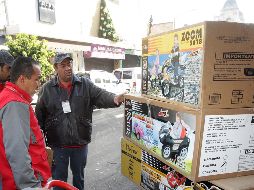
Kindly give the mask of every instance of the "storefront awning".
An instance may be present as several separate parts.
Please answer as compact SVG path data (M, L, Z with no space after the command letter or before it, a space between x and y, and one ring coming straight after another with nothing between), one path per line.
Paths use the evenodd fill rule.
M47 44L49 49L53 49L57 51L66 52L81 51L86 51L90 50L90 46L81 45L73 44L69 44L56 42L52 42L48 41Z

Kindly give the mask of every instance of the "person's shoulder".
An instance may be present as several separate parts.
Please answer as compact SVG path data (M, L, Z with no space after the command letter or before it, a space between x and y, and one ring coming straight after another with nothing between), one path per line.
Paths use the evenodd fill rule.
M56 82L56 81L55 77L45 82L42 86L46 87L47 86L53 86Z
M76 75L77 80L78 80L82 83L91 83L91 80L88 78L84 76L78 76Z

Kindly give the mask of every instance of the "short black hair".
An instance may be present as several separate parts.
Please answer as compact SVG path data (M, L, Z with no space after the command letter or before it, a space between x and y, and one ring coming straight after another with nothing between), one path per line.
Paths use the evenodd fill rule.
M1 49L0 52L0 67L2 67L6 64L10 66L12 66L14 59L14 58L10 53L9 51Z
M29 79L30 79L34 72L33 64L34 65L39 65L39 63L31 58L32 57L25 57L21 56L17 58L14 61L13 65L11 69L10 76L10 81L14 83L16 82L21 75L23 75Z

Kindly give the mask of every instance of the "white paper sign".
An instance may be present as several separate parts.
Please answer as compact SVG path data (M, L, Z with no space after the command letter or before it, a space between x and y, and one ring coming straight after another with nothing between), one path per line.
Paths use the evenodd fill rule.
M237 115L209 115L205 116L205 120L203 138L201 152L200 164L199 171L199 176L206 176L220 174L237 172L250 170L254 170L254 114L239 114Z

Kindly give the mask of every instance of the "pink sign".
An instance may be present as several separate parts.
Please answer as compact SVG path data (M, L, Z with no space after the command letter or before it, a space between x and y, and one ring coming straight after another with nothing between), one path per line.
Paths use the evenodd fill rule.
M96 58L100 58L117 59L125 59L125 50L126 49L112 46L101 45L95 44L91 44L91 49L90 51L86 51L84 52L84 56L87 58L91 57Z

